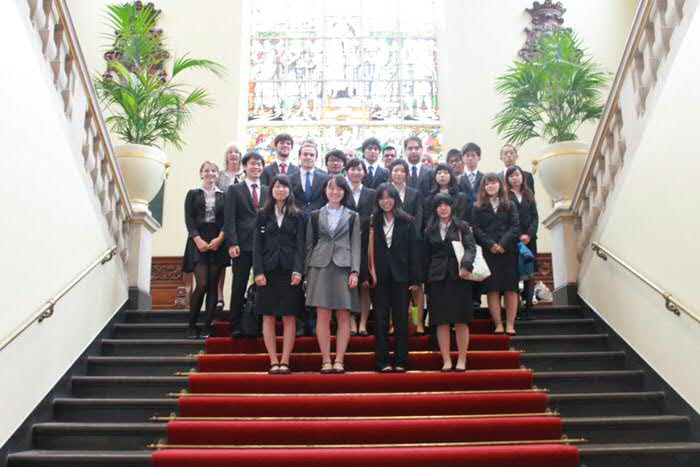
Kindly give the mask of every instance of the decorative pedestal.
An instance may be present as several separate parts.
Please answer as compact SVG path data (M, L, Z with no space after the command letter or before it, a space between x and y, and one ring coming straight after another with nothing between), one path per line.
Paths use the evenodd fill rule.
M553 305L577 305L577 287L579 264L577 256L577 233L575 227L576 216L567 207L558 207L543 222L544 226L551 231L551 246L553 278Z
M151 285L152 239L153 235L161 226L148 212L134 212L133 217L130 222L129 239L129 257L127 265L129 288L129 309L150 309L152 305L152 300L150 291Z

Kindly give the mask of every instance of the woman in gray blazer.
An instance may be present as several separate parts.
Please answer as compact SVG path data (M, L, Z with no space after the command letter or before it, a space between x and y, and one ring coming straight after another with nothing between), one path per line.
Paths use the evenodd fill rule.
M359 214L345 207L347 200L352 194L349 184L343 176L332 176L327 179L322 188L328 201L327 205L312 213L307 226L306 245L306 260L305 264L307 287L306 306L316 308L317 318L316 332L323 359L321 370L321 374L344 373L344 356L350 337L350 313L360 313L359 296L357 289L361 255L361 239ZM330 348L331 334L330 330L331 314L336 311L337 326L335 363L331 361Z

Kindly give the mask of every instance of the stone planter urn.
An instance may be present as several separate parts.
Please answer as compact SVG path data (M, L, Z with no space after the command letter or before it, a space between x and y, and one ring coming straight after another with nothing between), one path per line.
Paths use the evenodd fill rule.
M160 189L166 177L169 165L166 155L161 149L154 146L148 146L136 144L115 145L114 150L127 187L133 210L138 213L150 213L148 206Z
M541 148L533 160L533 173L537 175L552 200L554 209L565 208L569 207L585 164L590 147L590 143L577 141L568 141L548 145Z

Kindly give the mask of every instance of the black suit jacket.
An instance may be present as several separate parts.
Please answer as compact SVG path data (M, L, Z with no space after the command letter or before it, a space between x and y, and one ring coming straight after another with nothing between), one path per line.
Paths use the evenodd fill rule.
M535 187L534 178L532 174L532 173L522 170L523 174L525 178L525 184L531 189L534 194L535 191ZM505 172L504 170L501 170L497 175L501 182L504 182L504 178Z
M414 182L411 176L411 168L409 164L409 172L406 181L409 187L416 189L420 192L422 196L428 196L435 188L436 184L434 179L435 175L433 169L429 169L420 164L416 182Z
M193 189L188 191L185 201L185 221L188 232L188 237L193 238L200 235L199 230L200 226L204 223L205 215L205 197L203 189ZM216 192L215 209L216 224L223 230L224 225L224 203L225 197L223 192Z
M242 251L252 252L253 246L253 234L256 222L257 213L253 206L252 197L247 184L244 180L243 182L236 184L230 186L226 193L224 215L225 213L225 238L227 247L239 246ZM259 205L262 207L267 197L268 187L261 184L260 189Z
M253 240L253 267L254 275L264 274L277 270L304 273L305 239L305 226L302 214L293 215L285 214L281 226L278 226L276 216L268 216L264 211L260 210L257 216Z
M519 216L520 235L524 234L529 236L532 239L536 239L538 227L539 219L536 203L528 200L523 196L522 201L518 201L516 196L511 192L510 199L516 206Z
M479 188L484 175L483 173L477 170L474 184L474 188L472 189L469 183L468 177L466 172L462 177L459 183L459 187L462 192L465 193L472 206L476 202L478 195Z
M278 165L278 161L269 164L264 168L262 173L260 177L261 182L265 185L269 186L271 179L276 175L280 173L280 170ZM294 173L300 171L298 166L288 162L287 171L286 176L291 177Z
M313 172L311 192L308 194L304 192L304 188L305 180L301 180L301 171L297 170L294 174L289 177L292 185L296 206L304 213L304 219L308 220L308 218L312 212L319 209L324 206L327 202L325 195L321 189L328 177L327 173L315 167Z
M424 252L426 264L425 271L427 271L426 282L432 282L441 281L448 277L452 279L458 279L460 268L472 272L476 251L475 240L467 225L458 221L453 220L448 228L444 241L441 237L438 224L426 234L424 242L425 248ZM460 240L459 228L461 232L461 238L464 249L464 254L460 265L458 265L452 242Z
M349 197L346 203L346 207L358 213L360 216L361 221L366 220L371 214L374 208L376 192L375 190L363 186L360 195L359 202L356 206L353 195Z
M368 171L362 182L364 186L375 190L380 184L388 181L389 177L389 171L382 167L377 167L373 177L370 176L369 171L369 164L368 167Z
M410 285L416 285L420 283L420 269L415 228L412 222L395 219L394 224L391 247L387 246L383 226L375 225L374 232L374 246L375 270L378 282L385 282L389 280L390 274L395 282L404 282Z
M476 240L482 248L489 250L496 242L508 251L516 251L516 242L520 232L519 218L517 208L515 204L511 202L506 209L502 204L495 214L490 204L481 208L475 206L472 215L472 227Z
M422 233L423 223L423 200L419 191L412 188L406 187L405 196L404 195L403 206L404 210L414 218L414 228L415 226L417 240L422 241L423 237Z

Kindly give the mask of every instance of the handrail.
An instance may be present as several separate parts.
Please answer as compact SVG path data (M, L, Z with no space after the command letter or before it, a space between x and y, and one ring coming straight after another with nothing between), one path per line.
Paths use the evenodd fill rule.
M0 344L0 352L9 345L35 322L40 323L53 316L55 307L59 300L64 296L94 269L99 265L109 262L117 254L117 246L112 246L75 278L57 294L46 302L32 318L28 320L14 331L5 339Z
M65 0L53 0L56 6L60 21L66 34L66 39L72 55L74 57L76 67L80 75L82 84L91 113L97 124L98 135L105 149L105 154L112 172L115 178L115 183L122 199L126 212L127 219L133 218L133 211L123 176L119 167L115 160L114 152L106 125L99 106L97 95L92 83L84 56L80 47L74 25Z
M604 134L609 125L619 101L621 92L628 72L633 62L646 26L656 0L641 0L638 7L631 29L632 35L628 41L613 82L603 114L596 131L583 172L579 179L571 204L571 210L576 213L586 186L591 177L594 166L594 162L604 140Z
M700 317L681 303L670 293L665 291L653 283L647 278L620 258L615 255L597 242L592 242L591 247L598 257L606 261L611 258L642 281L656 292L663 297L667 309L679 317L682 312L700 324Z

